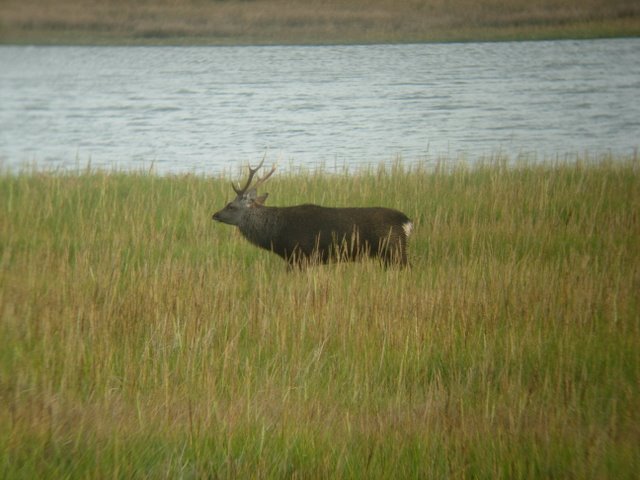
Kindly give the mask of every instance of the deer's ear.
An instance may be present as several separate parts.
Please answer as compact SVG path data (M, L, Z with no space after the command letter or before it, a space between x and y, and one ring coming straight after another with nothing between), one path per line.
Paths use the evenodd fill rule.
M264 204L269 194L267 193L266 193L262 195L258 197L257 196L254 200L253 199L254 203L262 205Z

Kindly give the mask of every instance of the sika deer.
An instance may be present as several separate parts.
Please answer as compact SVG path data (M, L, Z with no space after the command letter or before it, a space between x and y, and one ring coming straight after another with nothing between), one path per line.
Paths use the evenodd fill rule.
M252 186L253 178L264 162L264 158L258 167L249 169L249 177L243 188L232 185L237 197L213 215L213 220L237 226L244 237L257 246L275 253L287 261L290 267L337 261L354 261L366 257L378 258L386 265L408 266L407 241L413 227L412 223L403 212L383 207L347 208L332 208L309 204L285 207L269 207L264 205L268 193L258 196L257 189L275 172L275 166Z

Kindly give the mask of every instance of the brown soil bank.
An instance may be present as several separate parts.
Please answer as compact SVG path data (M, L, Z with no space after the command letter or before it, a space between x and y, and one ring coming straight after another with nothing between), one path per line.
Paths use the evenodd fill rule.
M325 0L160 0L153 1L99 0L3 0L0 6L0 43L85 44L310 44L445 41L607 37L640 35L640 2L633 0L408 0L400 2L392 0L355 0L351 1Z

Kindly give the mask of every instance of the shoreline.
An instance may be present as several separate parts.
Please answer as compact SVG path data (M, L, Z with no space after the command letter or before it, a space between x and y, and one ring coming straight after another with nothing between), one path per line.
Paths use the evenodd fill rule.
M45 0L7 0L0 9L0 45L267 45L349 45L547 40L640 37L640 7L628 0L615 0L604 6L596 4L585 5L577 0L550 2L544 6L534 7L524 0L514 0L507 5L485 0L469 3L464 0L449 3L427 2L408 2L398 5L388 0L360 0L347 4L340 2L285 2L280 0L209 2L197 0L185 3L160 0L151 4L134 4L113 0L97 3L90 0L61 0L53 10Z
M640 38L640 24L637 29L622 30L613 32L607 29L591 31L576 30L576 33L571 32L551 30L543 33L524 31L509 33L477 32L477 34L439 35L424 37L391 38L383 37L372 39L355 38L337 39L316 39L310 40L299 38L272 40L241 38L220 39L215 37L187 36L152 37L148 38L85 35L72 32L50 35L40 33L32 35L0 36L0 46L57 46L116 47L135 46L162 47L175 46L194 47L273 46L313 46L380 45L438 44L459 43L486 43L591 40L625 38Z

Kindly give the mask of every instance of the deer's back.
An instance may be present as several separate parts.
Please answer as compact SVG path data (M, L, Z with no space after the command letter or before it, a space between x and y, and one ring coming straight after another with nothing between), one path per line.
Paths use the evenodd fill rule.
M373 249L377 249L381 241L386 241L407 237L403 226L411 222L409 218L403 213L393 209L378 207L357 207L339 208L325 207L309 204L290 207L264 207L280 217L280 230L273 240L272 248L278 254L285 257L295 250L310 255L315 250L328 251L335 242L351 241L355 233L359 242Z

